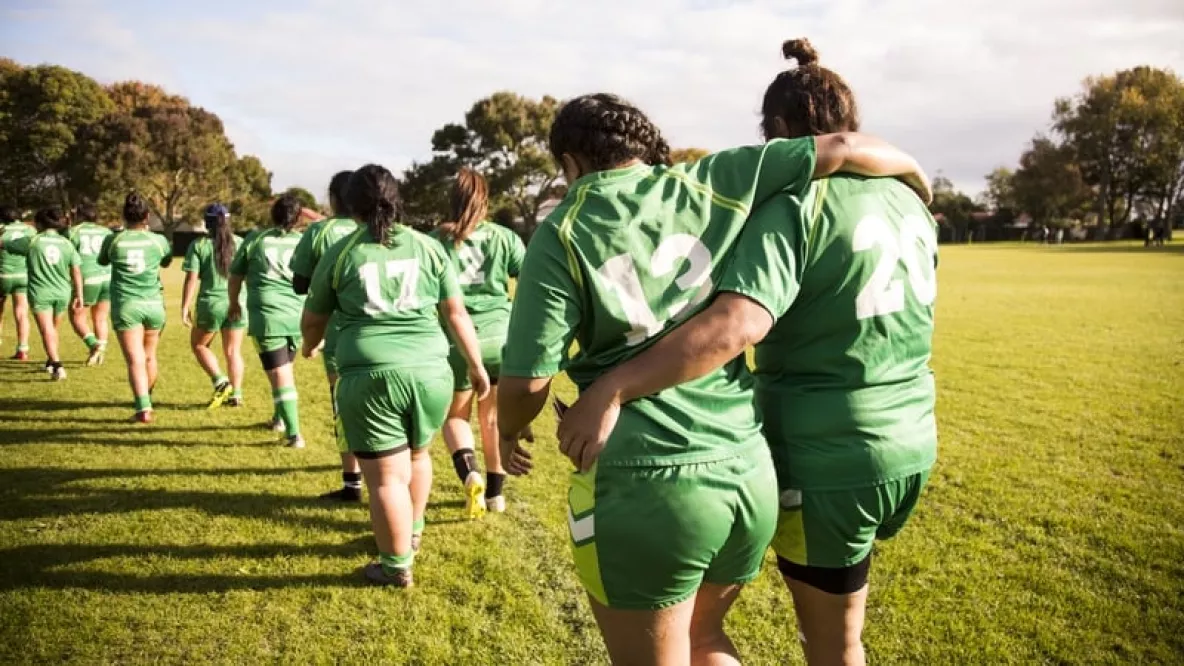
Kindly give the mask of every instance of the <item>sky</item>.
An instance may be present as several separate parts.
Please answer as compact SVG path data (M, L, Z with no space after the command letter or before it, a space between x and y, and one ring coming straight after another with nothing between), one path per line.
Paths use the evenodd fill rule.
M968 192L980 191L984 175L999 166L1014 166L1029 139L1047 128L1055 98L1080 93L1083 78L1145 63L1184 72L1184 1L1171 0L758 0L728 2L721 0L218 0L3 0L0 4L0 54L26 64L55 63L79 70L105 83L129 79L155 83L220 115L239 154L257 154L272 173L276 191L297 184L323 197L331 173L375 160L395 171L430 157L430 134L445 123L460 122L474 101L499 90L564 99L588 92L613 92L632 100L652 118L675 147L721 148L760 142L758 111L765 87L784 66L779 47L786 38L808 37L820 53L820 63L843 75L857 96L866 130L911 151L931 175L940 172Z

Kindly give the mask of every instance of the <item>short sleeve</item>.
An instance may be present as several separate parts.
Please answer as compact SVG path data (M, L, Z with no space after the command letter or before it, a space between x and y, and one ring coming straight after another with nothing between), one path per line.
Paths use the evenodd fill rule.
M236 251L229 267L229 273L235 275L244 276L247 274L248 262L248 253L253 244L254 235L251 235L238 247Z
M808 229L803 211L797 200L787 195L776 197L756 210L750 218L739 238L730 263L719 285L719 291L733 292L750 298L766 309L775 320L783 316L799 294L808 238Z
M294 250L288 266L293 274L308 278L312 277L316 264L316 260L314 244L319 236L324 235L319 232L324 228L315 224L303 234ZM320 248L322 253L325 248Z
M507 239L508 249L508 256L507 269L509 277L516 277L520 274L523 262L526 252L525 246L517 233L507 229L505 235Z
M182 264L182 272L195 273L200 272L200 259L198 249L200 242L200 238L191 243L188 248Z
M5 244L5 250L12 254L20 256L26 256L34 236L30 235L26 235L12 240Z
M103 266L107 266L111 264L111 252L113 248L117 234L112 233L104 238L97 259L97 263Z
M438 301L442 302L454 298L463 297L459 284L455 266L442 249L437 243L433 250L436 265L440 266L438 278L440 287Z
M757 146L747 146L715 153L685 167L688 176L701 183L708 184L717 196L717 202L754 209L782 190L797 195L804 193L812 179L816 164L816 144L813 136L794 139L779 139ZM684 168L677 164L672 170Z
M72 267L81 267L81 257L78 251L71 244L69 264Z
M525 253L511 315L503 356L502 375L522 377L551 377L565 368L568 352L578 330L582 317L578 288L569 270L566 254L554 225L547 223L539 228Z
M161 258L159 264L162 267L167 267L173 262L173 257L171 245L167 238L161 235L157 234L155 238L159 249L161 253Z
M345 244L335 244L317 264L310 277L310 284L304 307L308 312L321 315L327 315L332 314L338 305L337 295L333 284L333 275L341 253L345 248ZM242 247L247 247L248 243L244 243Z

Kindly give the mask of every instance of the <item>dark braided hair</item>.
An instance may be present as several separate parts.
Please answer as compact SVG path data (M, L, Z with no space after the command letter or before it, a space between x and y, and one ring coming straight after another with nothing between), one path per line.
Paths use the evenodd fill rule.
M328 187L328 196L330 207L335 217L341 217L349 215L345 205L345 190L350 178L354 172L349 170L344 170L337 173L332 177Z
M798 66L781 72L767 88L762 105L762 129L766 139L799 137L858 130L860 125L859 115L854 95L843 79L833 71L818 65L818 53L805 38L785 41L781 47L785 59L796 60ZM783 121L789 132L789 137L782 137L775 121L778 117Z
M373 239L379 244L386 245L389 239L391 226L400 222L402 218L402 204L397 181L390 171L378 164L367 164L354 172L345 189L345 204L354 219L367 226Z
M147 201L136 192L132 191L126 197L122 212L123 218L128 226L136 226L144 223L147 221L150 211Z
M286 231L291 230L299 221L303 207L301 201L293 194L287 193L280 196L274 203L271 209L271 218L274 225Z
M669 146L659 131L641 110L619 97L605 92L578 97L567 102L559 111L551 128L549 143L552 156L559 162L563 154L578 155L587 161L588 166L597 171L612 169L632 159L639 159L651 165L672 165Z

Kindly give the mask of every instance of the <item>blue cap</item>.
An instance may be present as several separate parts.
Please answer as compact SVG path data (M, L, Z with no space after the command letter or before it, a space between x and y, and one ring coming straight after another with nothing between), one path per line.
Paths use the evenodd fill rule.
M207 221L215 220L223 218L230 218L230 213L226 206L219 203L215 203L208 205L204 212L203 219Z

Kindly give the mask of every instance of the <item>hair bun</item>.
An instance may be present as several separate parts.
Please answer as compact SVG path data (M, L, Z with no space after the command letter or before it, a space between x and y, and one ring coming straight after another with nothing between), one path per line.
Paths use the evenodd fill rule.
M819 58L816 50L806 38L786 40L782 46L782 53L785 58L789 60L796 60L798 67L805 67L817 64Z

